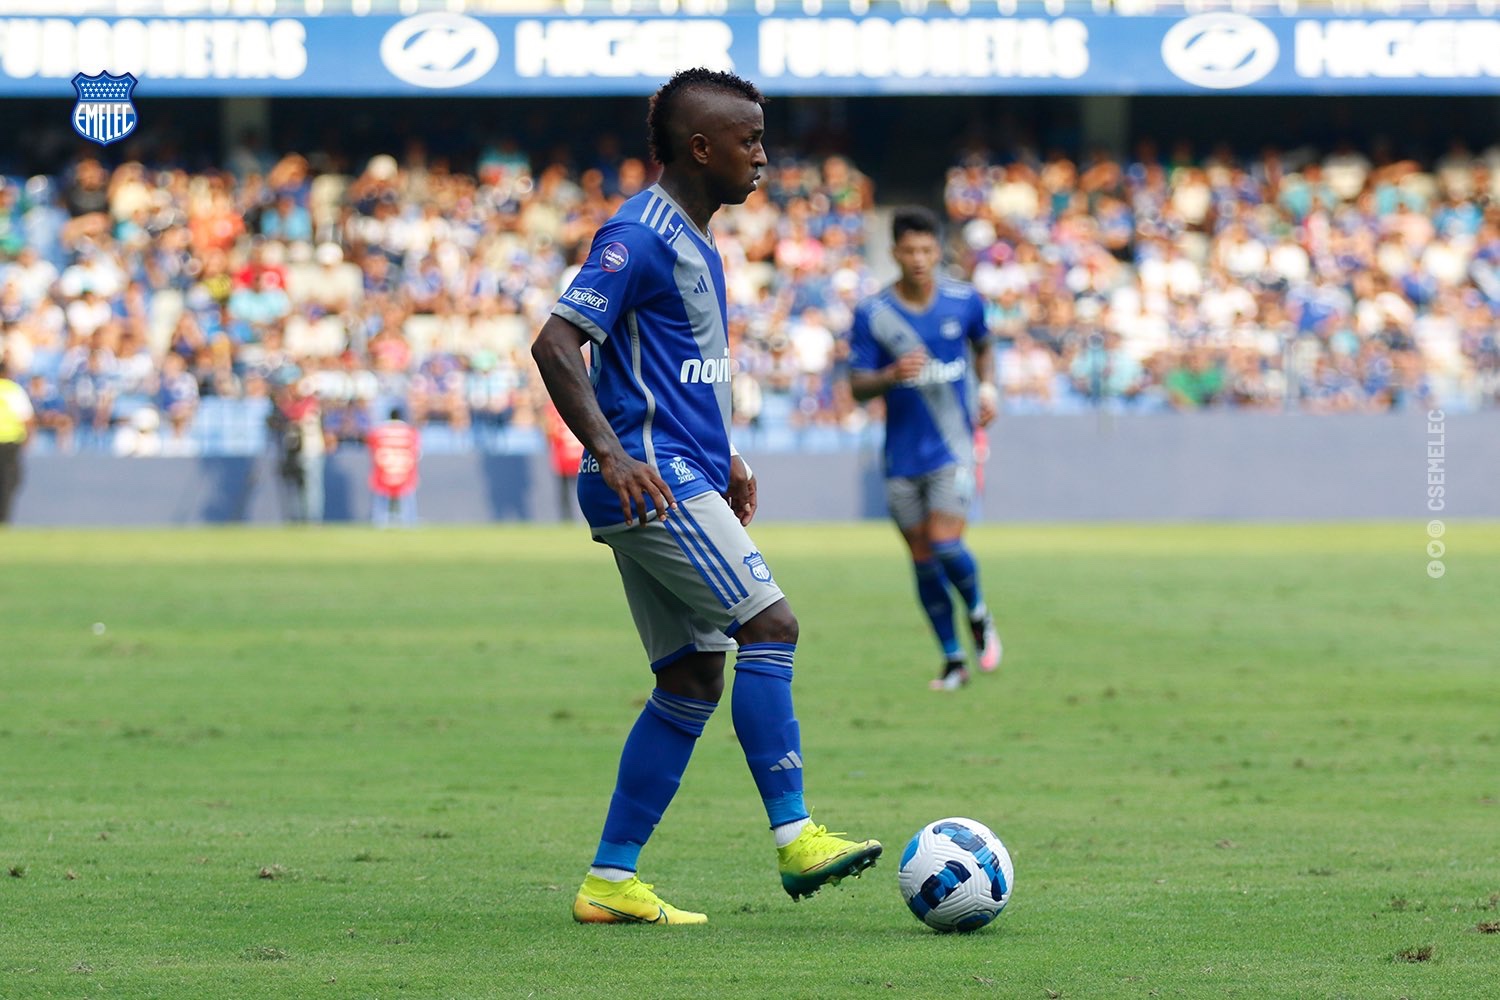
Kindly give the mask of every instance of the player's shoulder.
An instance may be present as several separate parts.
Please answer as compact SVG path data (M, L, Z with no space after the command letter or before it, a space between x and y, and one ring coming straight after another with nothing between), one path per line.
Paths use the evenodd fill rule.
M888 311L892 308L891 296L893 291L890 285L866 296L856 304L856 311L868 319Z
M632 247L676 253L673 244L688 223L670 199L666 198L656 185L633 196L624 202L612 218L601 228L600 233L626 242Z
M973 285L968 282L945 276L938 279L938 293L940 297L961 302L968 302L979 298L979 294Z

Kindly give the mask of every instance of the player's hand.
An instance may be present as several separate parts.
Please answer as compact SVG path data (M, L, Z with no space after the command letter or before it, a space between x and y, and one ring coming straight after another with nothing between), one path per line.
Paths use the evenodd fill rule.
M997 388L989 382L981 382L978 387L978 420L981 427L988 426L998 414L999 404L999 394Z
M913 381L918 378L927 362L928 356L925 350L917 348L901 356L891 367L893 385L902 385Z
M758 506L757 495L757 482L752 471L739 455L731 456L731 463L728 492L724 496L734 514L743 526L748 526L755 515Z
M654 507L660 520L666 520L670 511L678 507L670 489L654 466L637 460L627 454L622 454L600 459L600 474L604 481L620 498L624 522L628 525L635 523L637 510L641 524L646 521L650 509Z

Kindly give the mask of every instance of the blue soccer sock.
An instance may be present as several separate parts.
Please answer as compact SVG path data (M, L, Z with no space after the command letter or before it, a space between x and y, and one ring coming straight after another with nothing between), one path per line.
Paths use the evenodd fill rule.
M952 601L948 592L948 581L942 564L936 559L913 562L919 598L945 656L951 659L962 657L962 652L954 625Z
M960 538L947 541L934 543L931 550L940 563L949 581L961 596L971 617L977 612L985 610L980 586L978 565L971 552Z
M715 703L670 694L655 688L625 742L616 783L593 866L635 872L639 854L675 794L699 736L715 708Z
M773 829L808 818L809 814L803 802L803 764L801 756L800 731L794 712L791 690L795 644L767 642L741 645L737 659L730 705L734 727Z

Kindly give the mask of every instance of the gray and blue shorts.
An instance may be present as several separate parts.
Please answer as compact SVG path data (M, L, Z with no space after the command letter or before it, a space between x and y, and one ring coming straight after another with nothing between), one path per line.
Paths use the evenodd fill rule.
M730 651L738 647L733 637L742 625L784 597L752 539L721 496L711 491L680 502L678 509L665 521L654 519L627 529L601 533L595 537L612 548L635 625L654 671L692 652Z
M972 466L954 463L915 477L891 477L886 480L886 493L889 513L901 529L916 528L934 511L967 518L975 494L976 482L975 472Z

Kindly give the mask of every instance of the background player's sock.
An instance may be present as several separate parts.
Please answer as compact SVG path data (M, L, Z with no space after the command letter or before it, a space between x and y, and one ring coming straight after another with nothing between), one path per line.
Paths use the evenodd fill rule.
M595 869L618 869L628 874L637 870L637 857L677 790L698 737L715 708L715 703L674 695L655 688L627 738L621 756L617 782L604 825L603 833L593 864Z
M972 554L960 538L948 541L932 544L932 553L940 563L947 578L963 599L971 617L979 617L983 602L980 588L978 566Z
M795 645L784 643L753 643L740 646L731 698L732 719L748 765L764 803L772 829L805 821L809 815L803 801L803 763L801 758L800 731L794 712L791 691Z
M954 625L952 602L948 592L948 581L942 564L936 559L913 562L919 598L946 657L950 659L963 655Z

